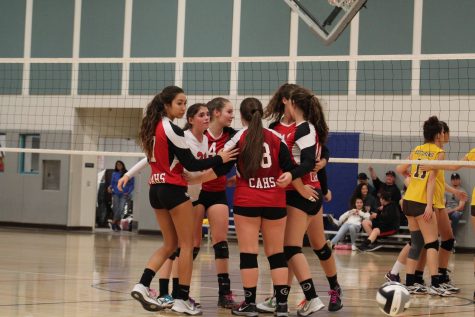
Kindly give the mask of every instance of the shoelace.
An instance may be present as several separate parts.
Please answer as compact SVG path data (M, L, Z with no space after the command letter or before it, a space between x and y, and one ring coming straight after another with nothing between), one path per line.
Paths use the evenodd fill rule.
M150 288L148 289L149 295L150 297L154 298L158 298L158 294L159 295L157 291L158 290L152 289L154 288Z
M328 293L330 296L330 303L334 304L337 303L338 299L339 299L339 295L337 291L335 290L329 290Z

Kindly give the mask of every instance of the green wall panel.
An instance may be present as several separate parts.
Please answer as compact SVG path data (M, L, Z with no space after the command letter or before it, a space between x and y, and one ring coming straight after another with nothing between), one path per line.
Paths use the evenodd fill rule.
M80 52L80 57L122 57L123 53L123 38L124 26L125 0L82 0L81 29Z
M283 1L269 0L243 0L241 5L240 56L284 56L289 54L290 15L290 9Z
M24 42L26 2L25 0L0 0L0 57L10 58L17 57L23 57L24 53Z
M175 75L175 64L171 63L165 63L161 64L153 63L130 63L129 88L129 94L134 95L154 95L160 92L165 86L174 85Z
M122 64L112 63L113 64L93 63L84 63L79 65L78 94L83 95L117 95L121 94L122 68Z
M174 0L134 0L133 5L132 30L131 47L131 57L174 57L176 50L177 16L177 11L178 1Z
M364 95L392 95L411 94L411 69L412 65L410 61L363 61L358 63L357 82L357 94Z
M183 88L187 94L194 95L228 95L230 90L230 63L185 63L183 70Z
M60 64L38 63L30 64L30 95L67 95L71 94L71 64Z
M288 81L288 63L281 62L273 63L262 62L262 63L257 62L255 63L240 63L239 66L238 93L242 95L266 95L271 94L277 90L277 88Z
M420 95L475 95L475 60L441 60L437 61L421 61L421 72Z
M348 69L349 67L348 62L299 62L297 65L297 81L296 83L312 90L317 96L322 95L331 95L348 94Z
M21 94L22 90L22 82L23 68L23 64L11 63L0 63L0 95L12 95Z
M35 0L33 4L32 33L31 57L72 57L73 35L74 13L74 0Z
M414 4L413 0L378 0L368 2L367 9L360 10L360 18L359 41L358 46L359 54L373 55L386 54L412 54Z
M233 0L188 0L186 3L186 15L184 56L195 57L220 56L231 56L233 4Z
M475 41L474 37L475 21L475 1L471 0L458 0L454 1L440 0L432 0L428 1L424 1L423 12L422 45L422 53L430 54L443 53L475 53Z

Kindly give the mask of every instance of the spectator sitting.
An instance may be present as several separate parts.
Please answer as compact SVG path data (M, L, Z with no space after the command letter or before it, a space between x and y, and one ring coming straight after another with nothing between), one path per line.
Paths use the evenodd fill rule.
M372 166L369 166L368 170L369 170L372 181L375 188L374 196L377 197L383 192L387 192L390 194L390 198L392 202L399 203L401 196L401 192L396 183L396 175L394 171L390 170L386 172L386 177L384 183L378 178Z
M346 233L349 232L351 240L351 248L353 251L357 251L356 242L357 234L361 229L361 223L363 219L369 219L370 213L364 211L363 204L363 200L360 198L355 198L353 204L352 204L354 208L348 211L341 215L338 221L335 220L330 216L334 223L339 226L339 230L335 236L331 241L332 247L345 237Z
M354 191L350 200L350 202L354 202L356 198L361 198L363 201L363 205L366 212L376 212L378 207L378 204L376 198L372 195L370 194L370 190L368 185L364 183L358 184Z
M454 237L456 236L456 232L458 224L463 215L464 210L465 208L466 200L459 200L455 194L446 193L446 209L448 214L451 221L451 225ZM459 173L453 173L451 176L451 186L456 189L462 191L466 193L466 191L461 185L461 179Z
M368 186L369 192L372 196L374 194L375 190L373 186L369 184L369 179L367 175L368 174L361 172L363 173L359 173L357 179L357 185L364 184L365 184Z
M358 248L362 251L373 251L380 248L382 247L376 243L378 237L388 236L396 233L399 229L399 221L400 223L399 215L400 209L397 204L392 201L389 193L385 192L381 192L380 196L381 210L376 213L371 214L372 224L372 229L368 237Z

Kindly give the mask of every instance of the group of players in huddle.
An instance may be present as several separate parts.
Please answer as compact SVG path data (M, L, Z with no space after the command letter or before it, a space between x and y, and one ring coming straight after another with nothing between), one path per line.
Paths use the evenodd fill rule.
M307 316L325 307L317 294L306 258L302 252L303 237L307 234L312 248L317 256L329 283L329 311L337 311L343 307L341 300L342 292L338 282L335 260L324 234L322 202L332 198L328 189L325 167L330 157L326 144L328 128L319 99L309 90L294 84L284 84L275 92L265 109L257 98L244 98L239 108L243 128L238 131L231 128L234 107L230 101L219 96L205 104L198 103L186 108L187 100L183 90L175 86L165 87L148 105L142 122L139 136L146 157L127 172L119 182L119 188L149 164L151 168L149 199L163 236L163 245L151 255L139 282L134 287L131 294L148 311L158 311L166 308L189 315L202 315L201 306L189 296L193 262L199 252L202 232L202 221L206 213L211 228L218 285L218 306L230 309L233 315L257 316L259 312L270 312L278 316L288 316L287 300L294 275L301 286L305 298L297 308L298 316ZM395 265L386 277L392 280L399 280L399 271L406 265L407 279L406 284L412 293L428 292L435 295L447 296L459 290L450 283L447 273L448 258L453 246L453 237L447 215L442 212L443 194L445 187L442 169L458 168L452 166L404 165L398 167L398 171L406 176L409 182L403 208L408 219L412 242L402 250ZM225 189L230 184L225 175L235 166L236 170L233 210L240 257L241 279L244 291L244 301L236 304L231 288L228 265L229 253L227 239L229 216ZM448 128L434 116L424 123L424 136L426 143L413 150L411 159L444 160L443 144L448 142ZM256 291L258 276L259 233L262 234L265 254L269 262L274 294L263 302L256 304ZM425 288L416 269L423 270L426 258L431 277L431 285ZM159 276L159 293L149 287L157 272ZM187 115L184 130L173 123L175 119L182 118ZM168 291L170 275L174 276L171 297ZM272 122L267 129L263 127L263 118ZM466 159L475 159L475 151L471 151ZM440 252L438 240L439 233L442 241Z

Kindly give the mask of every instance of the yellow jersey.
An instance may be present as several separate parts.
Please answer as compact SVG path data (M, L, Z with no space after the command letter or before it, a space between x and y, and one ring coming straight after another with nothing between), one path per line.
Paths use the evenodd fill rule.
M444 209L445 207L445 174L443 170L438 170L436 178L436 182L434 192L433 204L435 208L440 209Z
M469 153L466 154L465 159L468 161L475 161L475 148L474 148L470 150ZM475 206L475 186L472 193L472 195L471 206Z
M419 170L419 164L412 164L411 169L411 180L408 187L404 197L405 200L417 202L427 204L427 184L429 177L430 173L433 173L433 171L425 171L423 172ZM431 143L427 143L418 146L411 152L411 160L437 160L439 154L445 152L436 145ZM434 189L434 194L436 191Z

